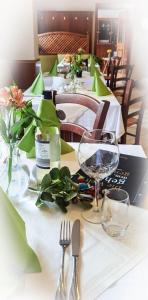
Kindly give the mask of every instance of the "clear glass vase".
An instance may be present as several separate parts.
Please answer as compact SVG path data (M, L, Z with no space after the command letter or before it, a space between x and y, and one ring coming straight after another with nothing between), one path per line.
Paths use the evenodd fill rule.
M20 154L19 149L18 149L16 144L10 144L8 145L7 146L7 157L3 160L2 170L0 178L0 184L4 191L9 195L10 199L16 200L17 201L21 199L21 198L28 188L29 178L29 169L25 166L22 163Z

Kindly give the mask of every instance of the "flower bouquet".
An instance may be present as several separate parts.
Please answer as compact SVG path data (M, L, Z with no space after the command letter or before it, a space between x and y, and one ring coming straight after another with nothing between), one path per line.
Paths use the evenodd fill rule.
M77 54L75 56L74 54L71 64L70 69L71 79L74 79L75 74L77 77L82 77L82 64L81 55Z
M22 90L18 88L15 84L14 84L9 87L1 88L0 91L0 133L1 137L6 145L7 145L9 150L8 159L8 181L7 192L11 181L12 173L12 162L13 152L19 139L21 139L24 134L26 128L29 126L33 119L35 119L37 123L39 118L36 115L36 114L32 108L32 104L31 100L26 101L23 99L23 95Z
M108 58L111 58L112 50L113 49L109 49L107 50Z
M74 79L75 75L77 77L82 77L82 71L84 66L83 63L82 55L86 52L81 48L80 47L77 51L77 53L72 55L67 55L66 57L68 60L70 64L70 70L69 72L71 79Z

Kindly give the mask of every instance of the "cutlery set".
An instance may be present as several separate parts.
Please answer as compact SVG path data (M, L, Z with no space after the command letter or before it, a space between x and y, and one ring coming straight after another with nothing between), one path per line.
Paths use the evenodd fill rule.
M69 295L69 300L80 300L80 299L77 274L77 262L79 254L80 246L80 220L78 219L74 221L72 229L72 233L70 236L70 221L62 221L60 231L60 235L59 244L62 248L62 260L61 264L59 282L58 287L56 293L55 300L65 300L67 299L66 290L64 271L64 267L65 251L66 249L70 244L72 241L72 246L73 266L73 270L72 281L70 290Z

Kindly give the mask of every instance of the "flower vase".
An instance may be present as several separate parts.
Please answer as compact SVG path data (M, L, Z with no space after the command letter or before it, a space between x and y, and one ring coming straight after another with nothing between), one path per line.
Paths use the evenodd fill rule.
M19 149L17 148L17 144L8 144L7 147L8 148L7 155L8 155L6 159L4 160L3 165L4 165L2 169L3 171L1 173L0 184L4 191L9 195L10 199L17 200L19 200L21 196L25 193L28 187L29 179L29 172L28 168L23 166L21 162L21 159Z
M80 70L76 72L76 77L78 78L82 78L82 70Z
M69 92L72 93L76 93L76 83L75 76L72 80L71 78L71 81L69 85Z

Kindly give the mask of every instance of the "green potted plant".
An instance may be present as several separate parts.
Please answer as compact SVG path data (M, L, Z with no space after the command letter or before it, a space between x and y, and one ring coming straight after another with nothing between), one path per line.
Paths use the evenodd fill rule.
M74 79L75 76L79 78L82 77L82 62L81 55L79 54L75 54L77 55L73 55L70 66L70 71L71 79Z

